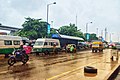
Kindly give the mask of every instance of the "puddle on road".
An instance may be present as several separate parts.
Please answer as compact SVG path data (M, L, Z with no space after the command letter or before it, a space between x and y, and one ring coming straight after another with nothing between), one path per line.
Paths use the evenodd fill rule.
M30 64L24 64L26 65L21 65L9 66L8 68L8 72L9 70L11 74L23 72L25 72L29 70L35 69L35 67L31 66L28 65Z

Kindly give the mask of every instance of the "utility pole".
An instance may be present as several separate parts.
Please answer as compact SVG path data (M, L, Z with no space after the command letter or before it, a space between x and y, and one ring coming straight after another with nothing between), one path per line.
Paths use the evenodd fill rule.
M111 37L111 32L110 35L110 44L112 42Z
M76 27L77 25L77 13L76 15Z
M107 39L107 28L105 28L105 42Z
M101 35L103 38L103 30L101 30Z
M53 21L51 21L51 28L53 28Z
M55 4L56 4L56 2L52 2L54 3L47 4L47 33L49 36L50 32L50 27L48 17L49 19L48 15L49 17L49 6Z
M96 34L98 38L98 28L95 30L97 30Z

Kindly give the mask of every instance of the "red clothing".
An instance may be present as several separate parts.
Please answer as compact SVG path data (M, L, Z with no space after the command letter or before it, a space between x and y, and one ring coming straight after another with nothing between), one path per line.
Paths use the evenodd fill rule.
M24 45L23 47L26 52L26 54L30 54L32 50L32 48L33 47L29 46Z

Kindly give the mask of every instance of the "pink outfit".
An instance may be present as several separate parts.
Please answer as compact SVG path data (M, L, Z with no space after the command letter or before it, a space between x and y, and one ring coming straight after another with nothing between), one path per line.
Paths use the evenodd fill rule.
M30 54L32 50L32 48L33 47L29 46L24 45L23 47L26 52L26 54Z

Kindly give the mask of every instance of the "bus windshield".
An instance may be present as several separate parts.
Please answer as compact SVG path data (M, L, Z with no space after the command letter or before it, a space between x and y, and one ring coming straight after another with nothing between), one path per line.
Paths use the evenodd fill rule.
M36 41L34 45L36 46L40 46L44 44L43 43L42 41L38 41L37 42Z

